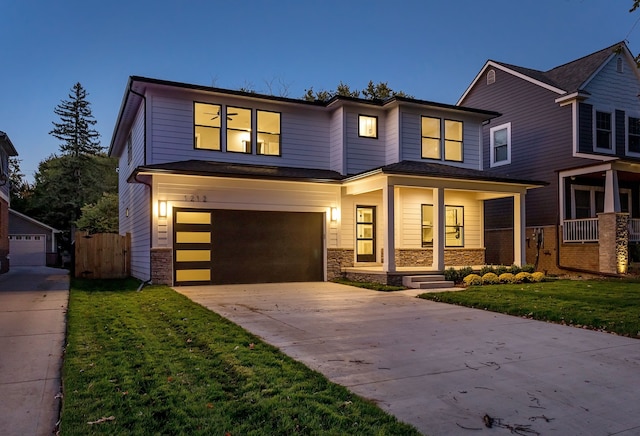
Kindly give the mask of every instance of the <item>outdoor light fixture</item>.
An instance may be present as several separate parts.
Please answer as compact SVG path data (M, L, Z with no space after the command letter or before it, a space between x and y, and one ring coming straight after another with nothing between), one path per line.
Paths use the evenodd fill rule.
M337 221L339 217L338 212L338 208L336 207L332 207L331 210L331 221Z
M167 201L163 200L160 200L158 206L158 216L161 217L166 218L167 216Z

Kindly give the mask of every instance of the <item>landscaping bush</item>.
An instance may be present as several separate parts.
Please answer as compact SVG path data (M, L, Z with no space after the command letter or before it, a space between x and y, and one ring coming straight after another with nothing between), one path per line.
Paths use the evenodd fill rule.
M488 273L495 273L495 270L493 266L491 265L484 265L480 270L479 276L483 276Z
M530 282L531 280L532 275L530 273L526 272L520 272L516 274L515 273L515 278L518 283L523 282Z
M465 276L463 280L464 284L468 286L478 286L482 285L482 279L479 275L475 274L470 274L466 276Z
M507 284L511 284L516 283L515 276L510 273L507 272L500 274L498 278L501 284L502 283Z
M535 271L535 266L532 264L524 264L521 269L523 272L534 273Z
M530 280L533 282L540 282L544 280L545 276L546 275L542 272L535 272L531 274L531 276Z
M495 267L495 274L499 276L505 273L508 273L508 267L504 266L505 265L500 265Z
M462 284L464 277L474 272L471 267L464 267L458 270L452 267L444 271L444 276L446 281L452 281L456 284Z
M482 277L482 283L485 284L498 284L499 280L498 276L494 273L490 272L485 274Z
M514 264L509 267L508 272L512 273L512 274L516 275L522 271L522 269L517 265Z

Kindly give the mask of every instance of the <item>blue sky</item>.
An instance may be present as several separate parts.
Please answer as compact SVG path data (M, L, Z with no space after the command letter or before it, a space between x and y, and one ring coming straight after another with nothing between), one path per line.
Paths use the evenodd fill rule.
M439 0L281 0L277 1L217 0L133 0L85 1L5 0L0 3L0 129L8 134L20 154L22 170L31 181L39 162L58 151L59 142L50 135L55 106L68 96L71 86L78 81L87 89L103 147L108 147L129 75L135 75L231 89L250 87L258 92L271 93L297 98L308 88L333 90L340 81L360 90L370 81L386 81L393 90L401 90L420 99L454 104L488 58L540 70L549 69L626 39L633 54L640 50L640 12L628 13L633 0Z

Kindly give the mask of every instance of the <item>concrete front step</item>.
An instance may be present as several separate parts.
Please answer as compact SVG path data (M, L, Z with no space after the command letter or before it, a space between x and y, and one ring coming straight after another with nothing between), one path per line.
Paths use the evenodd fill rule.
M454 287L454 283L451 281L445 281L443 275L433 274L435 275L425 275L407 276L403 277L403 285L410 288L423 289L437 289Z

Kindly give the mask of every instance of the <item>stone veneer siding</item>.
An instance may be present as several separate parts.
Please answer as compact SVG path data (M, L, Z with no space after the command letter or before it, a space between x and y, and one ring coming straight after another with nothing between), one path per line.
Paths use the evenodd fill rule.
M354 249L343 249L327 248L327 280L332 280L343 276L342 272L342 268L354 266Z
M485 250L482 248L471 249L467 248L461 248L459 249L445 249L444 256L444 260L445 266L461 266L484 265ZM430 267L433 262L433 250L429 248L424 249L396 249L396 267Z
M161 284L172 285L173 261L171 248L154 248L150 250L151 260L151 280L153 284Z
M627 271L629 258L628 253L628 225L629 215L625 213L603 213L598 215L599 227L599 271L605 273L624 273Z

